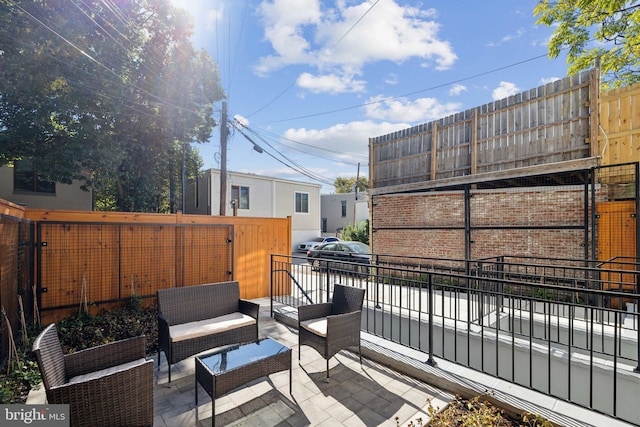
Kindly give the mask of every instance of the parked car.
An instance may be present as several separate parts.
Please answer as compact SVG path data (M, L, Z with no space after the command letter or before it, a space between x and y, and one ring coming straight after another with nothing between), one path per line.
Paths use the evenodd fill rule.
M340 241L323 244L311 249L307 253L307 262L311 265L313 270L322 270L329 268L339 270L347 270L368 276L371 260L371 251L369 246L361 242L353 241Z
M309 241L299 243L297 248L299 252L306 253L307 251L325 243L342 241L337 237L319 237Z

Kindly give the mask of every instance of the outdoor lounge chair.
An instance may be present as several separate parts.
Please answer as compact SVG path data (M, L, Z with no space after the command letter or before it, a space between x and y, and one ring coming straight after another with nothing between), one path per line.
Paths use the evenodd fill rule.
M335 284L332 302L305 305L298 307L299 361L301 353L301 346L306 345L310 346L320 353L326 361L326 379L329 380L329 359L341 350L350 347L357 346L361 365L362 363L361 345L360 338L362 309L365 293L364 289Z
M70 426L153 426L153 361L145 358L146 344L144 335L107 344L65 355L62 350L55 324L51 324L37 337L32 347L37 359L49 404L70 404Z

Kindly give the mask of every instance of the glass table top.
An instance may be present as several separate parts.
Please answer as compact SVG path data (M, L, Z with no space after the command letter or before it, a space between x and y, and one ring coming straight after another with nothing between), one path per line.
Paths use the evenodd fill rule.
M282 353L291 350L272 338L266 338L256 342L247 344L231 346L215 352L196 357L215 374L226 372L256 361Z

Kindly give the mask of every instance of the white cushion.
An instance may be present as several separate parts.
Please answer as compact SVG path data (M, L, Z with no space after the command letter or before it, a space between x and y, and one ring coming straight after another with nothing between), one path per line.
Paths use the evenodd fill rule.
M315 334L326 338L327 330L327 318L318 318L316 319L310 319L305 321L299 322L302 327Z
M84 382L94 379L109 375L114 373L127 370L131 368L136 367L145 363L147 359L143 358L139 359L112 367L81 375L73 377L69 380L69 384L72 384Z
M170 335L174 342L195 338L249 325L255 324L255 319L245 314L238 312L233 313L209 319L170 326Z

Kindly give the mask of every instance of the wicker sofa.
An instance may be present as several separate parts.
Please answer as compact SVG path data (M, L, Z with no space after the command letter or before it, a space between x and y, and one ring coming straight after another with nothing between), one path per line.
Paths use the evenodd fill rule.
M63 354L55 324L51 324L41 332L34 342L33 347L46 392L47 402L51 404L68 404L70 411L70 426L110 427L119 426L153 426L153 361L145 359L146 339L142 336L114 342L94 347L69 354Z
M238 281L224 282L158 290L157 294L158 308L158 370L160 366L160 352L164 352L169 363L168 382L171 382L171 365L203 351L225 345L255 341L258 337L258 320L259 304L241 299Z

